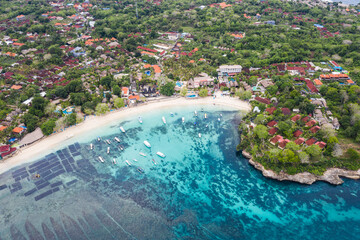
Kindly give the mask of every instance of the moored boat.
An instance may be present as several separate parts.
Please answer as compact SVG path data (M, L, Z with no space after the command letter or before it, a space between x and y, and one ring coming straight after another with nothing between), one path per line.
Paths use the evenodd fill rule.
M120 129L124 134L125 132L125 130L121 125Z
M105 162L103 158L100 156L98 158L100 162L104 163Z
M172 112L170 112L172 118L174 115L174 113Z
M141 168L137 168L137 169L142 175L144 172L145 171Z
M207 119L207 114L205 112L204 118Z
M124 162L126 162L128 166L129 166L133 165L127 160Z
M141 117L138 117L138 120L141 125L143 122Z
M195 109L194 114L196 117L197 115L197 111Z
M114 159L113 157L113 164L117 164L116 161L115 157Z
M219 123L221 120L219 117L218 119Z
M144 145L149 148L151 148L151 145L148 141L144 141Z
M120 143L120 139L118 137L114 137L115 140Z
M110 147L108 147L107 150L107 154L111 153L110 152Z
M153 158L152 161L155 166L157 163Z
M166 120L164 116L162 118L163 123L166 124Z
M101 140L100 136L99 138L98 136L97 141L100 142Z
M201 138L202 134L201 136L201 133L198 133L199 138Z
M93 147L94 149L92 142L90 145L90 149L93 150Z
M106 139L108 140L105 140L106 143L110 145L111 144L110 140Z
M122 152L124 150L124 146L123 145L119 145L119 148Z
M182 118L182 123L186 122L185 121L185 118L183 116Z
M161 152L157 152L156 154L161 157L164 158L166 157L165 154L164 154Z
M134 158L133 161L137 162L138 160Z
M141 152L139 152L140 155L146 157L146 154Z

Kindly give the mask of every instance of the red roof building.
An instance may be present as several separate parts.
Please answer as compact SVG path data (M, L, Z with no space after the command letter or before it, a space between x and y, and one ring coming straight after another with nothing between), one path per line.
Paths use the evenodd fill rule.
M278 142L283 140L283 137L279 135L276 135L276 136L272 138L269 140L271 144L275 145L277 142L278 144Z
M298 137L302 135L304 133L300 130L296 130L293 134L293 136L297 138Z
M298 145L302 145L305 141L304 138L299 138L295 140L294 143Z
M286 139L285 139L281 141L280 140L278 146L280 149L284 149L286 146L288 142L289 144L290 140Z
M322 150L326 145L327 144L321 141L320 142L316 142L315 145L318 145Z
M291 121L295 122L301 119L301 115L298 114L298 115L293 116L291 119Z
M0 146L0 153L9 151L10 149L10 145L2 145L4 146Z
M302 119L300 120L305 123L309 120L309 116L307 116Z
M311 127L315 125L317 123L316 120L311 120L305 124L307 127Z
M273 120L274 121L270 121L267 125L269 127L273 127L277 125L277 121Z
M291 113L290 109L286 108L283 108L281 109L283 114L286 115L291 115Z
M255 97L255 100L262 103L267 104L267 105L271 103L269 99L259 97Z
M312 145L316 143L314 142L318 141L314 138L312 138L308 139L305 143L307 146L311 146Z
M276 109L276 107L272 107L270 108L266 108L265 111L269 113L268 114L272 115L273 113Z
M316 133L320 130L320 126L312 126L314 127L310 128L310 130L312 133Z
M278 130L278 129L274 127L275 128L272 128L268 131L269 135L274 135Z

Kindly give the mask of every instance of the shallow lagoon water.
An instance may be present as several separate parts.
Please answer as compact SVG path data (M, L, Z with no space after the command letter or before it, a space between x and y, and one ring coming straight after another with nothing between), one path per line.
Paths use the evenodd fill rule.
M336 187L325 183L319 183L309 186L286 182L279 182L265 178L240 155L236 155L235 148L239 140L237 125L241 119L241 113L219 106L188 107L168 108L142 114L143 124L138 123L137 116L130 116L126 119L76 137L31 163L24 165L0 175L0 239L183 239L358 239L360 232L360 220L359 181L345 180L344 184ZM151 150L142 143L147 139L152 145ZM159 150L167 156L163 159L155 154ZM167 125L162 124L161 116L166 116ZM40 179L33 179L34 173L40 173ZM98 162L98 156L103 156L105 163ZM123 126L127 133L120 132L118 126ZM103 141L107 139L111 140L110 146ZM194 118L194 110L198 111L198 117ZM140 173L136 168L142 168L145 173ZM114 136L121 140L120 144L115 141ZM90 150L90 143L94 144L94 150ZM119 150L118 145L125 147L123 151ZM139 152L146 153L146 157L140 156ZM117 165L112 163L112 158L116 159ZM102 136L102 141L97 141L98 136ZM125 164L127 159L133 166ZM219 113L224 116L218 121ZM203 119L206 112L209 119ZM185 123L180 119L185 116ZM109 146L110 153L106 154ZM198 133L202 134L200 139Z

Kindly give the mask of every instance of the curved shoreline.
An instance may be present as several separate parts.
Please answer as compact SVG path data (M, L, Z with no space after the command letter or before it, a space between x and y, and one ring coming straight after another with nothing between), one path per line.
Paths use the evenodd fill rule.
M340 169L341 168L330 168L325 171L323 175L317 176L308 172L299 173L294 175L290 175L286 173L277 173L272 170L265 169L263 165L257 162L252 159L250 154L244 151L242 151L243 156L248 159L250 164L258 170L262 172L263 176L269 178L274 179L280 181L290 181L310 185L317 181L323 181L335 185L341 185L344 181L339 177L343 177L356 180L360 179L360 169L356 171Z
M146 102L135 107L123 108L106 114L101 116L90 117L83 122L75 126L68 128L64 131L59 133L53 134L34 143L17 150L15 154L9 158L7 158L0 162L0 174L20 165L26 163L30 162L43 153L60 146L63 142L68 140L74 136L87 132L95 128L101 127L117 120L126 118L130 116L139 115L139 114L157 109L190 105L207 105L212 104L234 108L234 109L247 112L251 110L250 104L241 100L229 97L221 97L213 98L211 97L195 99L173 98L166 98L152 102Z

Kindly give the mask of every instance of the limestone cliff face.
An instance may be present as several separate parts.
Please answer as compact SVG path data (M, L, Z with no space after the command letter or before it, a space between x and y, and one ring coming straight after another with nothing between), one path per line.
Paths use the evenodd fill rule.
M266 177L274 179L281 181L292 181L297 182L303 184L307 184L309 185L317 181L324 181L335 185L339 185L343 183L343 180L339 177L344 177L352 179L360 179L360 170L356 171L347 170L336 168L331 168L325 171L322 176L317 176L308 172L300 173L294 175L290 175L282 172L278 173L274 172L275 171L265 169L264 166L257 162L252 160L250 154L244 151L242 151L243 156L249 159L249 163L262 172L262 174Z

